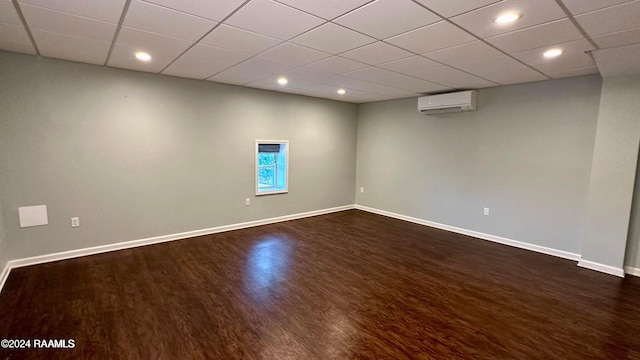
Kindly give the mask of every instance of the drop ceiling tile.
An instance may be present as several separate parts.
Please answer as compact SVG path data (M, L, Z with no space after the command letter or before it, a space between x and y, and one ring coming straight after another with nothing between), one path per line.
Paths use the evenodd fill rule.
M329 85L316 82L305 81L300 81L293 84L298 88L316 93L317 94L329 95L337 92L338 88L334 86Z
M125 0L42 0L18 0L22 4L29 4L61 12L118 24L124 8Z
M13 42L20 43L30 43L31 41L29 38L27 33L22 25L18 25L6 23L0 23L0 40Z
M242 85L260 80L271 75L282 73L286 71L290 66L285 64L270 60L258 58L252 58L217 74L207 80L218 82Z
M162 6L193 15L217 21L221 21L245 2L245 0L203 1L166 0L142 0L144 1Z
M137 60L134 55L135 49L130 48L119 45L115 45L113 49L107 65L113 67L146 72L158 73L174 59L163 55L154 55L152 61L144 63Z
M334 94L336 95L327 96L328 99L344 102L358 104L377 101L388 100L392 98L380 95L372 94L362 92L351 91L344 95Z
M280 92L289 92L293 89L297 89L295 88L293 79L288 77L289 83L285 86L278 84L277 80L282 76L278 75L272 75L259 79L261 80L254 81L244 85L247 86L256 88L272 90ZM296 80L295 85L298 85L298 82Z
M442 21L437 23L420 28L385 40L387 42L416 53L425 53L469 42L476 40L476 38L446 21Z
M311 83L307 82L295 83L296 87L292 92L296 94L308 96L320 97L325 96L331 93L331 90L335 91L335 89L327 89L318 84ZM286 91L289 86L285 86L283 90Z
M20 19L11 0L0 0L0 23L10 24L23 26Z
M453 88L480 88L498 85L496 84L464 72L432 61L419 56L398 61L380 65L381 67L401 73L444 85Z
M188 41L158 34L127 27L122 27L117 40L116 45L127 47L133 49L136 51L144 51L149 53L153 57L159 54L162 54L176 57L187 49L192 43Z
M293 79L298 79L308 81L316 82L326 84L334 84L326 80L336 75L327 73L323 71L305 66L301 66L287 71L283 73L285 77ZM345 79L350 79L349 77Z
M425 58L421 56L415 56L382 64L378 67L416 77L423 78L421 75L424 70L426 70L440 67L443 65L433 61Z
M593 59L585 51L593 50L595 48L585 39L576 41L540 48L509 54L512 56L546 74L555 74L574 69L595 66ZM543 53L552 48L559 48L563 50L563 54L559 57L551 59L544 58Z
M313 97L328 98L327 94L322 94L318 91L312 91L294 87L288 85L283 87L277 84L273 85L261 80L262 81L252 82L243 86L259 89L279 92L280 93L284 93L298 95Z
M442 20L440 17L409 0L376 0L333 21L337 23L357 31L379 39L383 39L421 27Z
M582 53L571 53L569 54L563 54L560 58L554 59L556 61L547 61L532 65L534 68L543 73L549 75L563 72L578 68L592 67L597 65L589 55Z
M576 15L596 10L615 5L631 1L632 0L562 0L565 5L570 11L574 15Z
M265 78L245 85L245 86L262 89L280 92L297 94L335 100L350 102L361 102L387 100L392 99L392 97L342 87L347 93L343 95L337 94L337 91L340 87L306 81L291 81L285 86L278 85L276 81L279 76L272 76Z
M166 69L162 73L168 75L199 79L205 79L248 58L251 55L201 44L197 44L181 56Z
M297 89L293 87L289 86L284 86L276 84L278 83L273 84L266 81L263 78L262 80L249 83L244 85L244 86L253 88L257 89L270 90L288 94L299 93L303 91L302 89Z
M340 54L340 56L371 65L375 65L412 56L413 54L397 47L388 44L381 41L371 44Z
M226 71L220 73L212 77L207 79L209 81L228 84L241 85L245 85L255 80L261 79L263 77L259 75L253 76L249 76L250 74L243 73L239 71L232 68Z
M132 0L124 21L123 25L128 27L185 40L193 41L197 40L214 27L217 23L213 21L176 11L168 8L137 0Z
M35 50L23 26L14 24L0 22L0 49L15 52L31 54L36 54Z
M397 75L380 82L381 84L419 93L429 93L453 90L451 87L429 81L401 74Z
M348 95L337 95L335 96L330 96L326 97L327 99L334 100L342 102L357 104L360 104L369 102L380 101L378 100L367 100L360 98L355 97ZM382 97L385 98L381 100L387 100L391 98L386 97L386 98Z
M328 20L335 18L348 12L371 1L372 0L324 0L320 1L316 0L276 0L279 2Z
M639 27L640 23L640 0L629 2L576 16L575 18L578 22L590 36L597 36L631 29Z
M257 54L274 46L281 42L280 40L255 33L223 24L222 24L200 41L205 44L249 54Z
M504 85L517 84L530 82L543 81L549 78L536 72L528 72L530 73L520 72L522 73L515 74L502 80L501 84Z
M296 67L286 71L283 75L288 78L292 78L310 81L316 81L323 78L331 75L325 72L312 68L305 66L299 66L301 67Z
M346 94L340 95L335 92L328 93L325 91L321 91L303 90L303 94L309 96L317 97L344 102L355 103L360 103L376 101L387 100L391 99L391 97L369 93L348 89Z
M348 89L346 95L340 95L336 93L332 94L321 93L317 92L309 92L315 97L321 97L326 99L333 100L350 103L363 103L375 101L386 100L393 99L390 97L358 91Z
M546 74L553 78L561 78L586 75L598 73L598 70L596 66L592 66L588 67L580 68L575 69L567 70L555 73L552 73Z
M287 77L289 81L287 85L283 87L282 86L278 86L277 82L278 76L272 76L250 84L261 84L264 88L281 89L294 88L315 93L316 94L331 95L337 91L337 87L316 82L306 80L302 79L298 79L291 77Z
M576 40L583 39L582 35L569 19L565 19L505 34L488 38L485 40L503 51L510 53L522 51Z
M316 92L306 90L297 88L291 88L285 87L278 92L282 92L289 93L291 94L304 96L311 97L319 97Z
M22 42L18 42L10 40L4 40L0 35L0 49L13 52L29 54L36 55L35 49L31 43Z
M367 101L373 101L390 100L393 98L392 97L373 93L365 91L361 91L352 89L347 89L346 88L347 92L344 97L349 97L353 98L360 99Z
M269 36L284 40L291 38L315 27L323 23L323 19L313 16L284 5L268 0L253 0L246 6L229 18L225 23L234 26Z
M298 66L310 63L330 56L329 54L315 50L291 43L283 43L259 55L260 58L267 59Z
M467 63L455 65L456 67L467 72L499 84L512 84L520 82L526 82L543 80L547 79L547 77L511 58L505 55L499 57L473 61Z
M15 8L11 0L0 0L0 49L16 52L35 54L35 50L27 33L23 26Z
M375 42L375 39L361 34L332 23L327 23L292 40L292 42L332 54L337 54L346 51L371 43Z
M243 86L259 89L275 91L285 93L296 93L301 94L299 93L305 92L301 89L297 89L291 86L282 86L278 84L266 80L271 79L271 77L263 79L243 85Z
M361 103L366 102L381 101L393 99L392 97L363 91L355 90L356 89L345 88L347 92L342 96L336 96L332 98L337 99L351 99Z
M345 88L349 86L349 84L350 84L361 81L358 79L356 79L340 75L331 75L333 76L324 77L317 80L318 81L327 84Z
M398 73L384 69L372 66L362 69L346 73L343 75L345 76L362 80L377 82L381 82L389 78L399 75Z
M628 30L591 37L601 49L609 48L622 46L640 43L640 27Z
M596 51L592 54L596 60L599 71L602 77L606 79L610 77L621 76L627 76L636 78L640 72L640 61L636 61L640 58L640 43L626 46L613 48L602 51Z
M556 62L567 56L573 56L578 55L585 56L590 59L592 58L584 52L594 50L594 47L585 39L578 40L534 49L512 53L510 55L523 62L529 65L532 65ZM544 52L553 48L561 49L563 53L560 57L552 59L547 59L543 57ZM575 66L578 67L584 67L582 66ZM586 66L590 65L583 65Z
M566 17L565 13L558 5L555 0L505 0L500 2L451 18L452 21L473 33L481 38L497 35L560 19ZM493 21L496 17L505 12L518 12L524 15L518 21L508 24L498 24Z
M338 56L331 56L331 57L323 59L307 65L305 66L312 68L328 73L335 74L339 74L360 69L364 68L369 66L366 64L360 63L352 60L343 58Z
M461 89L473 89L497 86L498 84L448 66L443 66L443 67L428 69L422 75L425 79L454 88Z
M477 9L484 6L501 1L502 0L467 0L463 1L441 0L417 0L417 1L436 13L447 18Z
M104 64L110 47L110 42L100 42L88 39L34 29L32 34L38 46L41 55L43 56L73 61L102 65Z
M472 42L423 54L426 57L449 65L453 65L466 62L470 59L479 60L501 56L503 53L489 45L481 41Z
M108 65L110 66L149 72L159 72L175 59L191 45L191 42L131 28L123 27L120 32L118 39L111 56ZM135 52L142 51L149 53L153 59L147 63L139 61L135 58Z
M421 95L418 92L410 91L389 86L373 82L362 80L358 80L348 85L347 89L373 93L386 96L398 98L417 96Z
M374 67L370 67L365 69L355 71L344 74L344 76L377 83L414 92L430 92L450 89L448 87L437 84L409 76L384 69Z
M89 39L101 42L112 42L117 25L111 23L87 18L25 4L24 3L21 7L26 20L32 30L41 30Z

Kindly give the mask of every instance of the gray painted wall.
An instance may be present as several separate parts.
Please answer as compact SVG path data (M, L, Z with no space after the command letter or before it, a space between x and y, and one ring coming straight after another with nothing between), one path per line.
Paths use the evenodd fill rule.
M580 253L584 228L591 164L598 113L601 79L598 75L484 89L479 91L479 110L475 112L430 116L418 114L416 98L365 104L360 107L358 122L358 148L356 188L365 187L365 193L357 192L356 200L358 204L449 225L574 253ZM490 216L483 216L483 207L490 207Z
M623 267L629 231L629 223L634 187L640 140L640 124L637 107L640 96L640 75L615 78L606 78L603 83L592 169L587 217L587 227L582 252L582 260L590 261L611 266L619 269Z
M625 254L625 264L623 265L636 268L640 267L640 156L636 165L636 169L634 191L630 217L630 221Z
M4 174L0 188L10 249L13 259L187 231L353 204L356 165L357 105L201 81L196 81L0 52L0 110L0 173ZM290 140L289 194L254 197L254 143L255 139ZM17 208L21 206L47 204L50 225L23 229L18 228ZM72 229L69 223L72 216L80 216L81 228ZM252 206L244 206L245 198L252 198Z
M10 259L8 252L6 232L4 222L4 217L2 209L2 199L0 196L0 274L5 266L7 261Z

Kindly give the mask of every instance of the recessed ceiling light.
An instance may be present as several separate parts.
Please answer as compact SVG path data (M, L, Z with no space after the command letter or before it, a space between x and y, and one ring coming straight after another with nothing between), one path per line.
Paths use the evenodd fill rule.
M345 89L338 89L337 92L338 94L343 95L347 92L346 91Z
M556 48L548 50L542 55L546 58L554 58L559 56L563 53L562 49Z
M281 85L286 85L288 82L287 78L283 77L279 77L281 78L278 78L277 82Z
M522 16L522 14L517 12L508 12L510 13L505 13L500 15L496 18L494 20L495 23L502 24L508 24L520 19Z
M151 60L151 56L148 53L144 52L136 52L135 55L138 60L142 61L147 62Z

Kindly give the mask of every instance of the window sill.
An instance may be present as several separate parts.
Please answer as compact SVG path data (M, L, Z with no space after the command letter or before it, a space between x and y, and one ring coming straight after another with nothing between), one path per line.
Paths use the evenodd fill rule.
M288 189L281 189L275 188L269 189L271 188L265 188L264 190L256 192L256 196L266 195L279 194L288 193Z

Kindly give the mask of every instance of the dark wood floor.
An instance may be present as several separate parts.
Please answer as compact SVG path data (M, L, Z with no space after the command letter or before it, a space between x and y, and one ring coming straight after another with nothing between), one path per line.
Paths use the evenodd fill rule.
M25 339L75 339L76 347L71 350L1 350L0 359L36 358L173 359L640 359L640 278L621 279L580 268L573 262L354 210L334 214L13 270L0 296L0 338Z

